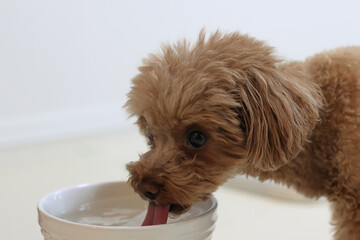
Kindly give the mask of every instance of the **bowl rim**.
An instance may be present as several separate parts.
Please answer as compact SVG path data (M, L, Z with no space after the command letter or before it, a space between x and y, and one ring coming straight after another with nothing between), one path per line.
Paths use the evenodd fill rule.
M106 182L96 182L92 183L92 182L80 184L59 189L55 191L51 192L47 194L41 198L37 205L38 213L38 218L42 214L48 218L66 225L70 225L82 228L88 228L102 230L114 230L119 229L128 230L151 229L165 228L170 225L172 226L176 224L187 223L193 221L195 221L200 218L212 212L217 209L218 204L216 199L212 193L209 198L209 199L203 202L210 201L212 205L202 213L191 218L182 220L175 222L157 225L145 226L104 226L87 224L69 221L56 216L52 215L45 210L43 205L44 205L45 200L56 193L73 189L83 188L95 186L118 184L127 184L127 181L108 181Z

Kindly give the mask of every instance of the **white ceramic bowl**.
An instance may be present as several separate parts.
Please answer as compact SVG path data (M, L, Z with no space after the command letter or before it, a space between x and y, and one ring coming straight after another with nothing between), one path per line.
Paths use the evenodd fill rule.
M38 206L39 223L45 240L130 240L134 239L139 240L209 240L215 227L217 216L216 212L217 204L216 200L213 196L208 200L194 205L191 210L177 218L173 219L169 219L167 224L150 226L140 226L146 214L147 203L140 198L125 182L110 182L112 183L89 184L85 184L60 190L52 193L42 198Z

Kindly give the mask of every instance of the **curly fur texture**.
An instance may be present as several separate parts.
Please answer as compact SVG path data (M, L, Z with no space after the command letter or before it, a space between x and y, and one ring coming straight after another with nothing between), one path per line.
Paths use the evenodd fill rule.
M139 158L138 162L129 163L127 167L130 173L129 182L142 197L145 190L157 194L156 204L175 204L174 211L179 213L196 202L205 199L222 184L237 174L246 174L263 180L270 179L293 187L306 196L315 198L326 196L333 206L333 223L335 227L335 239L348 240L360 239L360 133L359 129L360 113L360 47L347 47L321 53L301 62L285 62L274 55L274 50L263 42L239 33L224 34L217 32L206 38L202 31L198 40L192 47L187 41L180 41L174 45L164 45L161 53L150 55L139 69L140 73L133 79L133 85L126 106L131 115L139 117L137 123L145 136L151 134L149 140L150 150ZM187 135L192 129L205 133L207 141L203 148L192 148L187 142Z

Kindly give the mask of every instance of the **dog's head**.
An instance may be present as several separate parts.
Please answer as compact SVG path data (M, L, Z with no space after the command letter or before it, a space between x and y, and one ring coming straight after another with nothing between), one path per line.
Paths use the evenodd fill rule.
M196 44L191 47L185 40L173 46L165 45L161 54L149 56L140 68L140 74L133 79L133 84L126 106L130 114L138 118L137 123L141 131L148 140L150 150L141 156L139 161L127 165L130 175L129 181L133 188L143 197L161 204L172 204L173 212L180 212L198 201L205 199L229 178L240 172L273 171L284 165L299 152L318 116L318 104L316 88L296 69L279 65L280 61L273 55L273 50L262 42L238 33L224 34L217 32L206 40L202 32Z

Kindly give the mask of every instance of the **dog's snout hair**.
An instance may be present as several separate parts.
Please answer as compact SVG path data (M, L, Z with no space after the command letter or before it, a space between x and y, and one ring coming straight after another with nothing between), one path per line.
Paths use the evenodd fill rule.
M187 167L184 161L191 161L183 156L176 147L168 148L153 149L141 156L139 161L127 164L127 168L130 174L129 182L137 192L139 192L143 197L145 192L157 193L156 201L162 204L175 203L183 205L189 204L184 200L189 197L188 189L194 184L199 181L193 173L194 167L191 166ZM196 198L196 195L191 197Z

